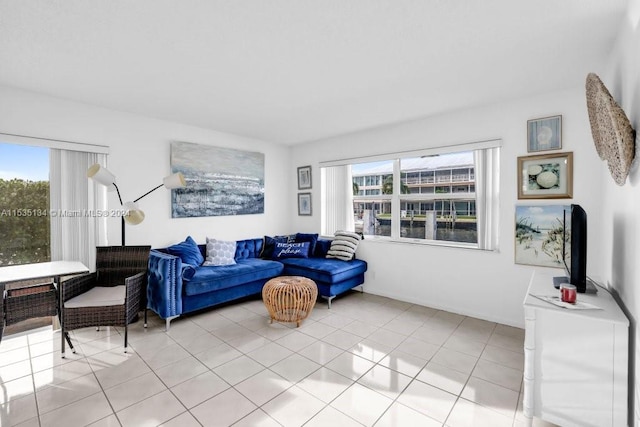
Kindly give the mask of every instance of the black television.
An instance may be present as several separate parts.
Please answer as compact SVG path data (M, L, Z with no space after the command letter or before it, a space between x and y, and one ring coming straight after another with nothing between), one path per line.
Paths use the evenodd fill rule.
M563 222L563 244L562 259L566 275L562 277L554 278L554 286L559 287L561 283L569 283L577 287L577 293L594 293L598 291L593 284L588 280L586 272L587 262L587 215L584 209L580 205L572 204L564 207Z

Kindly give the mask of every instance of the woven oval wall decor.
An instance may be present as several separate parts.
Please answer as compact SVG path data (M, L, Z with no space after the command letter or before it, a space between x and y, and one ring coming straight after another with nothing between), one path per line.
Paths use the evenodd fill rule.
M625 182L635 155L635 131L632 127L626 115L596 74L589 73L586 80L586 96L589 119L593 138L596 150L601 159L607 161L609 170L616 184L622 186Z

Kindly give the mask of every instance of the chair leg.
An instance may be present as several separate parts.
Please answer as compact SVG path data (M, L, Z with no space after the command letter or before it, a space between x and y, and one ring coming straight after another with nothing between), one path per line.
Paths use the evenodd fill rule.
M76 350L71 341L70 336L68 332L65 332L65 338L69 346L69 347L72 351L72 353L76 354Z
M147 313L148 309L146 307L144 310L144 322L143 327L146 328L147 328L148 324L147 323Z
M127 353L128 341L128 325L125 325L125 329L124 344L124 353Z
M65 344L68 343L69 347L75 355L76 351L72 343L68 332L63 332L61 329L61 356L62 358L66 358L65 349Z

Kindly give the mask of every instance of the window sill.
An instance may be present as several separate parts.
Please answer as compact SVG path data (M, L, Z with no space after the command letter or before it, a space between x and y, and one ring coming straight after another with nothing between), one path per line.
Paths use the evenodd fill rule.
M480 249L477 244L458 242L442 241L415 239L408 238L392 239L391 237L383 236L366 236L363 240L364 242L385 243L409 245L441 247L459 249L468 249L486 252L498 252L498 249L490 250Z

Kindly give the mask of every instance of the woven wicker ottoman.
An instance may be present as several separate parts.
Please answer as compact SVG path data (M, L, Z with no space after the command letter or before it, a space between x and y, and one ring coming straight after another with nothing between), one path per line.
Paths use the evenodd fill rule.
M282 322L296 322L298 328L302 320L306 319L311 312L315 304L317 297L317 287L314 281L305 277L293 276L284 276L271 279L264 286L262 292L263 301L270 315L270 324L274 320Z

